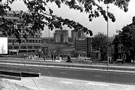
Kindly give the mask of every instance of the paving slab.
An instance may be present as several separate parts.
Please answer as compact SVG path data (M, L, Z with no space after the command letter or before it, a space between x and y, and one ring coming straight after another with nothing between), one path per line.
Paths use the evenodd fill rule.
M119 84L110 83L100 82L90 81L80 80L72 79L60 78L52 77L40 76L42 77L30 78L23 78L20 82L19 80L15 80L3 79L7 81L7 80L11 83L16 83L17 85L15 86L19 85L23 87L27 87L32 89L35 90L135 90L135 85L131 85ZM20 90L27 90L25 89L17 89ZM12 90L11 88L10 90Z
M34 90L34 89L29 88L25 86L20 85L16 83L10 81L10 79L6 79L2 80L0 77L0 90Z

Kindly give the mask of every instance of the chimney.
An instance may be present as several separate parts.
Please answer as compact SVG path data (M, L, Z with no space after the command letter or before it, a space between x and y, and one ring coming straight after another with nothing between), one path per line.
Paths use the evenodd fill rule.
M135 15L132 20L132 23L135 24Z

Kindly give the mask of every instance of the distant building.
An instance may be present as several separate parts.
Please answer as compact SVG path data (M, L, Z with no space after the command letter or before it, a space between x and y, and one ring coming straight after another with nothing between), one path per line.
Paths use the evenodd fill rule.
M55 43L68 43L68 30L56 30L54 34L54 39Z
M78 40L80 38L85 38L85 35L83 31L72 30L71 33L71 37L73 42L75 42L75 40Z
M40 31L34 34L36 35L33 36L29 34L27 34L27 40L23 37L24 33L23 30L27 28L28 27L23 27L25 28L21 28L21 35L20 33L21 37L21 43L19 43L16 37L12 35L10 36L8 36L8 46L9 54L17 53L18 54L36 54L41 48L41 35L42 33ZM9 11L5 17L4 15L5 19L6 19L14 21L18 24L22 22L21 21L19 17L15 16L13 11Z
M95 59L100 60L100 51L96 50L95 51L92 47L92 41L93 37L87 37L85 38L80 38L77 40L75 40L75 50L81 52L82 53L86 53L86 56L92 58L90 59Z
M48 39L48 37L44 37L43 39L42 37L42 41L41 39L42 43L54 43L54 38L53 37L49 37Z
M75 50L79 51L83 51L87 53L87 57L90 57L91 56L92 48L92 38L78 38L78 40L75 40Z

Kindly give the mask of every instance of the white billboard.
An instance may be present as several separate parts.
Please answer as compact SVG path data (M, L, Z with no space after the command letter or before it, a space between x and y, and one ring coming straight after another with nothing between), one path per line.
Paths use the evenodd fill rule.
M8 54L8 38L6 37L0 37L0 54Z

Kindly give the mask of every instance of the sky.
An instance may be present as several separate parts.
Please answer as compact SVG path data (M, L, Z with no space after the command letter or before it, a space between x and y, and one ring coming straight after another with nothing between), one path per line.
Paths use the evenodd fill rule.
M59 8L53 3L47 5L54 10L54 14L55 14L64 18L67 18L75 21L78 22L89 29L93 32L93 35L95 35L99 32L106 34L107 32L107 23L101 15L99 18L93 19L93 20L91 23L88 18L88 14L84 13L79 13L81 12L73 9L69 9L68 6L64 5L63 4L61 8ZM125 12L117 7L111 4L109 4L109 11L113 13L115 16L116 20L115 22L111 22L111 19L109 22L109 36L112 36L116 34L116 30L121 30L123 26L125 26L132 23L132 17L135 16L135 2L134 0L130 0L129 7L129 8L128 12ZM23 4L22 0L17 0L19 1L14 2L12 6L12 9L15 10L25 10L23 11L27 10L26 6ZM43 34L42 36L44 37L48 37L53 36L54 31L49 31L48 28L45 27L45 31L44 29ZM101 3L101 4L106 10L106 6L105 5ZM63 28L66 29L68 28Z

